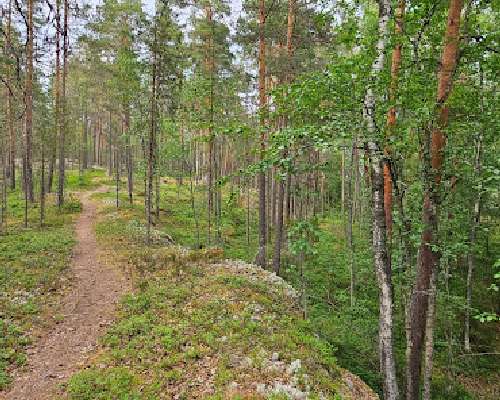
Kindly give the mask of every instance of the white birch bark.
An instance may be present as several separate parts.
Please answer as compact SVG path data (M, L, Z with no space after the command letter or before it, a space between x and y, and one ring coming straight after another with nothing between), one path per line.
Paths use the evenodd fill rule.
M396 369L393 348L393 292L391 278L391 264L387 249L384 202L383 160L383 154L375 138L377 129L375 120L376 100L373 86L384 67L386 47L389 39L389 20L391 12L391 3L387 0L379 0L378 40L376 46L376 56L371 69L371 81L365 95L363 112L367 130L368 149L371 162L373 213L373 233L372 240L375 269L379 287L379 348L380 370L383 377L384 400L395 400L399 398L399 394L396 375Z

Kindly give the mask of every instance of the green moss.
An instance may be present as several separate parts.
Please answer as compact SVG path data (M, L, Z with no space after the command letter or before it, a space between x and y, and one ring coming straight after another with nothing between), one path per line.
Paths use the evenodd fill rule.
M99 369L93 368L84 371L72 377L68 382L67 391L70 399L79 400L133 400L144 399L138 388L140 381L127 368L113 368Z

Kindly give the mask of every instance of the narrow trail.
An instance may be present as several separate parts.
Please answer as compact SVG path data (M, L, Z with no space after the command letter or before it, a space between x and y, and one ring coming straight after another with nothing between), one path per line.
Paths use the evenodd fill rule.
M88 192L81 195L83 209L75 225L77 243L74 249L71 264L71 272L75 278L73 290L61 299L61 308L64 319L41 337L28 351L28 364L15 374L13 383L8 392L0 393L0 400L44 400L53 399L58 385L63 382L82 366L95 349L98 340L112 320L116 304L123 293L130 289L130 285L122 275L112 267L99 264L98 249L93 226L96 216L96 204L89 199L92 192Z

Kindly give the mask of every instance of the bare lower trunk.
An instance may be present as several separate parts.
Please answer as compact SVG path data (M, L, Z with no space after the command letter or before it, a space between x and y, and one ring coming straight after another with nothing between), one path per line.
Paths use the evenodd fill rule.
M146 241L149 246L151 243L152 207L154 171L155 144L156 126L156 73L156 49L155 47L152 52L152 86L150 118L150 126L147 156L147 189L145 197L146 197L146 216L147 222ZM156 25L157 21L155 21L154 32L154 45L156 48L157 41L157 29Z
M130 120L130 112L128 106L126 106L124 118L125 129L126 135L126 157L127 179L127 184L129 204L133 206L133 159L131 143Z
M12 70L9 62L7 63L6 70L6 76L9 87L7 91L7 120L9 136L8 168L7 172L9 179L9 185L12 190L15 190L16 180L16 167L15 163L16 153L16 140L14 128L13 94L11 91L12 86L11 83L11 76ZM12 0L9 0L9 4L7 12L7 25L5 35L5 46L8 59L10 60L11 47L12 17Z
M212 240L212 221L214 197L213 184L213 169L214 147L213 138L210 137L208 145L208 156L207 187L208 188L207 195L208 195L207 202L207 243L210 247Z
M399 392L397 383L395 359L393 351L393 298L392 275L391 263L387 249L386 234L384 200L384 187L383 162L380 156L375 153L381 152L377 149L373 149L371 153L372 163L372 200L373 211L372 242L374 253L375 268L379 289L379 353L380 367L383 378L383 385L384 399L398 400L399 396Z
M108 126L108 177L112 177L113 166L112 147L112 112L110 109L109 113Z
M88 118L86 110L83 115L83 119L82 152L82 159L81 163L82 165L82 169L84 170L88 169L88 165L89 157L88 159L89 152L89 148L88 137L89 139L88 130Z
M346 180L347 188L345 196L347 207L346 239L348 248L349 256L350 284L350 304L353 308L355 301L355 271L354 254L353 231L353 217L354 215L353 210L354 206L353 195L353 186L352 184L354 172L357 167L355 164L355 148L357 145L356 139L353 139L351 151L350 164L348 170Z
M266 143L265 124L265 116L267 101L265 90L265 78L266 74L265 57L265 42L264 29L266 17L265 12L265 0L259 0L259 91L260 125L260 150L259 155L261 163L263 161ZM258 175L259 197L259 245L258 252L255 263L261 266L266 266L267 262L267 231L266 208L266 180L265 171L261 170Z
M281 253L283 237L283 220L285 184L283 179L279 179L278 183L277 207L277 211L275 233L275 238L273 258L273 270L278 276L280 272L281 260Z
M4 140L4 136L0 134L0 176L1 180L0 187L0 234L3 230L3 227L6 220L7 200L7 161L6 152L4 151L5 147Z
M120 149L118 145L117 145L115 149L115 204L118 209L119 206L119 202L120 182Z
M431 400L431 389L433 365L434 335L435 318L437 289L436 285L437 277L437 271L434 271L431 278L431 283L429 293L428 308L425 331L425 345L424 362L423 385L423 391L422 400Z
M480 224L482 192L481 188L478 188L477 196L475 200L469 235L469 248L467 256L468 271L467 276L466 303L466 312L464 324L464 349L467 353L471 351L470 336L470 315L472 307L472 297L473 275L475 264L475 258L474 256L476 240L476 232ZM474 171L476 181L477 183L480 177L482 166L482 148L483 136L480 132L476 139L476 145ZM483 71L480 64L480 87L483 88ZM484 99L481 95L480 103L481 111L484 112Z
M44 138L42 138L41 149L41 165L40 188L40 226L42 226L43 227L45 219L45 192L46 188L45 177L45 163L44 142Z
M25 101L25 129L24 133L25 139L25 152L24 159L25 163L24 170L24 180L26 201L34 202L33 183L32 156L33 104L33 49L34 43L33 26L33 0L28 0L27 13L27 24L28 30L27 37L26 68Z
M66 82L68 67L68 43L69 39L68 34L68 25L69 11L68 0L64 0L64 18L63 41L63 69L61 91L61 104L62 106L60 114L59 150L59 166L58 189L58 194L57 199L59 208L63 205L64 201L65 171L65 146L67 102L66 95Z

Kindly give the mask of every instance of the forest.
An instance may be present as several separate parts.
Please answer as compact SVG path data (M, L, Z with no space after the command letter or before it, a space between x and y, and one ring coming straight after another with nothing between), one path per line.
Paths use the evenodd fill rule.
M481 0L0 0L0 399L49 400L224 399L367 400L496 400L500 398L500 215L499 98L498 94L500 2Z

